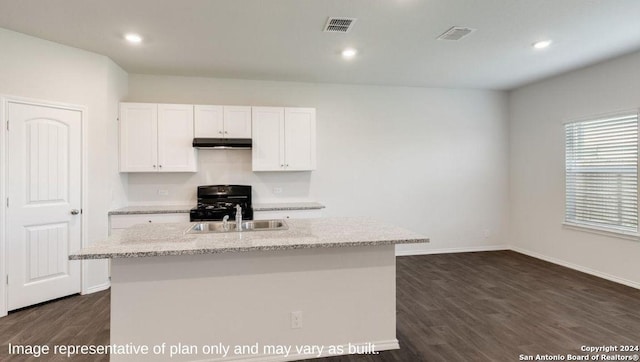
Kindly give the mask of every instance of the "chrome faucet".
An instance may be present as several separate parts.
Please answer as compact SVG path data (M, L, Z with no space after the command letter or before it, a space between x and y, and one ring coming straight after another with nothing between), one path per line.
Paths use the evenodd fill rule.
M229 229L229 222L228 224L229 215L225 215L223 218L222 223L223 221L223 227L224 231L228 231Z
M238 231L242 231L242 209L240 205L238 204L234 207L236 207L236 214L235 218L236 222L236 230Z

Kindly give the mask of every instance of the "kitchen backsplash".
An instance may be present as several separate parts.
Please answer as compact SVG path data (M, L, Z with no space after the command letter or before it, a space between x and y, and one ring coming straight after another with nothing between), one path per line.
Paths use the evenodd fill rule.
M128 197L129 205L157 204L175 203L180 204L191 204L196 202L196 186L214 184L244 184L253 186L254 202L299 201L315 201L310 193L310 184L311 172L251 172L251 150L198 150L198 173L128 173Z

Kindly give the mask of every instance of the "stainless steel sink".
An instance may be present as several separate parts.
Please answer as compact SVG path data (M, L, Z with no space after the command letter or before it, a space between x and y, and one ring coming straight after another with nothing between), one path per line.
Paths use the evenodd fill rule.
M288 225L282 220L252 220L242 222L240 231L237 228L237 223L232 221L227 223L227 228L225 229L224 223L220 221L202 222L197 223L188 229L186 233L218 233L225 232L248 231L259 231L280 230L284 230L288 229Z
M214 233L223 232L236 231L236 226L237 226L235 222L228 222L226 230L225 230L223 222L214 221L216 222L201 222L197 223L190 228L186 233Z
M288 229L288 225L282 220L254 220L250 221L246 221L242 222L242 231L249 231L270 230L284 230Z

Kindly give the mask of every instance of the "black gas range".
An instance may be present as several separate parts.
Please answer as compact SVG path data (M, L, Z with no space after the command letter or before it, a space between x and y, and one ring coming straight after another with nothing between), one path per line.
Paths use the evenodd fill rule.
M224 216L229 216L229 220L235 220L236 210L236 205L240 205L242 209L242 220L253 220L252 197L252 191L251 186L243 185L207 185L203 186L199 186L197 192L197 207L190 210L190 221L208 221L223 220Z

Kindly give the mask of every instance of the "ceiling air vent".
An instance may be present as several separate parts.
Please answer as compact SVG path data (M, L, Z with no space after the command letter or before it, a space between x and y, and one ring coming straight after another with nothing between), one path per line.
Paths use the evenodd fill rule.
M324 32L330 32L347 33L351 28L353 24L357 19L356 18L334 17L329 17L326 23L324 28Z
M452 40L456 41L461 39L471 33L475 31L476 29L469 28L465 27L453 26L455 27L452 27L442 34L436 39L441 40Z

